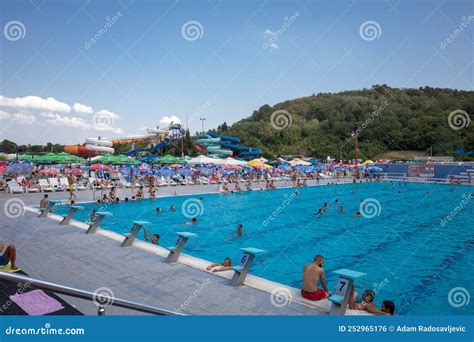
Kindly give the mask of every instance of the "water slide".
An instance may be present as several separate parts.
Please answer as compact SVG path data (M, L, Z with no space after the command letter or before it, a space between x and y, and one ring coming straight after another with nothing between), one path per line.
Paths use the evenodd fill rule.
M204 149L208 151L210 157L227 157L232 155L233 153L232 151L223 149L220 144L221 140L219 137L212 137L208 135L199 136L195 142L198 150L204 150Z
M219 135L215 133L209 133L209 136L213 138L220 138L219 146L230 149L238 153L238 156L242 158L250 157L250 158L258 156L264 152L260 149L239 145L235 145L241 142L239 138Z

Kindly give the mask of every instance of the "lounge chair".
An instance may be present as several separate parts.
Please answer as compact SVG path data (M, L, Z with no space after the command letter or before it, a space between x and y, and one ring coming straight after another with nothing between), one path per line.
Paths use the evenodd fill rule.
M7 182L7 192L12 193L10 194L17 193L23 193L24 191L23 187L20 186L17 181L12 179L13 180L11 180Z
M49 178L48 180L50 184L54 189L56 191L64 191L65 189L65 187L59 183L57 178Z
M46 179L39 179L39 186L41 191L44 192L50 191L50 192L54 191L54 189Z

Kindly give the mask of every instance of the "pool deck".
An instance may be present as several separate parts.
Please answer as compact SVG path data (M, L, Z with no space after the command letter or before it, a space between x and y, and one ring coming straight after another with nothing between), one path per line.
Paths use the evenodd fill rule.
M190 257L184 257L188 261L169 265L164 262L163 252L153 252L154 246L144 242L136 242L137 247L121 248L119 240L107 236L108 232L87 235L83 229L69 225L61 226L53 218L39 218L30 210L25 210L21 216L14 218L7 217L3 211L0 217L1 232L0 239L3 243L16 245L18 256L17 264L32 277L93 292L102 287L110 289L116 297L166 309L194 315L321 315L328 314L307 303L293 289L292 296L299 298L282 306L272 305L270 293L263 289L272 282L261 282L258 277L249 277L249 286L245 285L239 288L235 288L229 285L230 271L217 275L202 270L202 260ZM163 196L216 192L216 185L195 185L186 186L159 188L158 195ZM10 198L17 198L27 206L37 205L44 194L29 194L11 195L1 192L0 197L0 204L3 209ZM86 315L97 315L97 308L92 302L61 296ZM78 191L76 202L93 200L93 191ZM139 313L120 308L108 307L107 314L119 314L130 315ZM49 199L67 199L69 195L65 192L49 193ZM130 196L130 189L125 189L119 196Z

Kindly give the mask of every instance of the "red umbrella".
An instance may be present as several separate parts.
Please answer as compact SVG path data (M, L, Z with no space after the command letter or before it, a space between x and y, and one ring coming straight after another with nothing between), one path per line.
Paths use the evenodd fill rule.
M67 172L68 174L79 175L83 173L83 171L81 169L77 168L70 170Z
M93 171L100 170L102 167L102 170L106 171L110 171L110 167L106 165L100 164L94 164L89 167L90 170L95 170Z
M47 175L55 175L59 174L59 171L57 169L53 168L47 168L49 169L44 169L39 171L39 173Z
M3 166L0 166L0 174L4 174L6 170L7 169Z
M140 171L144 171L149 170L149 168L145 166L140 166L139 169Z

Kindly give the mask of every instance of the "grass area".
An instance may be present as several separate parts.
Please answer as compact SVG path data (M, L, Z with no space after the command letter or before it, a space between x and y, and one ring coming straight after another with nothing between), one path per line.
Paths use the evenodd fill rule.
M404 150L406 151L387 151L377 156L376 159L381 159L400 160L412 160L414 156L422 156L426 155L426 151Z

